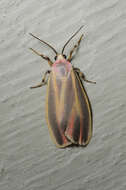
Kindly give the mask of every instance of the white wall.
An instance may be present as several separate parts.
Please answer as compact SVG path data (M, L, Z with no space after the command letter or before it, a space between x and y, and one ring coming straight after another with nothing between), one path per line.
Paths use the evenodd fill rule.
M0 190L46 190L110 190L126 190L126 96L126 0L85 0L81 1L67 0L29 1L21 0L1 0L0 3ZM84 25L83 30L69 45L66 49L68 53L83 31L84 37L79 50L73 62L75 66L81 68L89 80L93 80L98 83L95 85L85 83L85 87L90 98L94 115L94 126L93 137L90 143L86 148L78 147L62 149L56 148L50 138L45 118L45 105L46 87L30 91L29 86L39 83L42 75L49 67L47 62L30 52L27 48L32 47L41 52L53 58L54 54L50 49L31 37L28 33L31 32L54 45L58 52L66 41L83 23Z

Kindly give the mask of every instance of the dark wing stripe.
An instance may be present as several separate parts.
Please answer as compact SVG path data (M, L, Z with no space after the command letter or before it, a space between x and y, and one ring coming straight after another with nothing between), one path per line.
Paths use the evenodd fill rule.
M79 141L81 141L78 143L83 144L88 144L89 141L91 137L92 129L92 122L91 113L91 109L88 97L84 88L83 84L77 74L75 72L75 75L73 76L75 76L77 80L76 81L76 88L78 93L78 97L81 107L82 115L82 119L80 116L80 135L81 133L80 137Z
M48 121L50 127L50 124L54 126L57 126L57 120L55 112L56 114L56 100L54 96L55 91L54 87L53 82L51 79L48 85L50 86L48 86L49 90L48 97L48 103L47 107L48 105L48 110L52 110L48 112ZM60 132L57 127L53 127L53 132L55 136L57 142L58 140L59 144L63 144L63 140L62 140Z
M68 125L65 133L68 138L71 139L72 142L82 145L87 145L91 137L91 110L88 98L86 93L81 83L79 78L76 76L76 72L75 74L73 70L71 73L72 80L72 84L74 91L74 100L73 105L71 110L74 114L75 115L74 122L73 121L73 117L71 114L69 118L70 121ZM72 126L71 124L72 122ZM72 134L71 132L72 130Z
M80 93L78 93L78 97L82 106L83 118L83 124L81 125L82 127L80 128L83 128L82 138L82 142L83 144L87 144L89 141L91 137L92 127L91 109L88 97L84 88L83 84L80 80L80 78L78 78L77 74L76 76L77 78L76 83L79 83L75 85L77 86ZM79 90L79 86L81 89L83 90Z
M55 76L51 76L48 82L48 89L49 93L47 95L47 120L50 133L52 138L57 146L62 147L66 146L70 144L71 144L67 138L66 137L64 133L64 131L59 120L60 120L59 107L60 109L60 100L59 89L57 85L56 77Z

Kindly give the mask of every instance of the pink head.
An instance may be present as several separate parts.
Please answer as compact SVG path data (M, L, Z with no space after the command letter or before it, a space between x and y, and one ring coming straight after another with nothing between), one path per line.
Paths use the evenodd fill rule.
M53 73L55 73L56 77L61 77L59 78L63 77L67 77L65 76L69 77L70 72L72 68L72 66L70 62L65 59L63 55L59 54L61 55L58 55L56 60L53 64L51 68Z

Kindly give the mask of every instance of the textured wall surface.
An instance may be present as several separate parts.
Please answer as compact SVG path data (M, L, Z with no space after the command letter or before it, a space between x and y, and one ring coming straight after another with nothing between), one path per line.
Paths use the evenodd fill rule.
M0 3L0 190L66 190L126 190L126 0L85 0L81 1L67 0L44 0L40 1L30 0L1 0ZM31 37L28 33L32 32L39 37L53 44L59 52L66 41L83 23L85 28L73 40L66 49L66 54L73 47L82 32L84 33L84 38L73 62L74 65L79 67L85 74L87 79L97 81L96 85L85 83L85 87L91 101L94 115L94 124L93 137L90 143L86 148L78 147L62 149L56 148L50 138L45 118L45 103L46 87L30 90L29 86L39 83L42 75L49 67L47 62L30 52L27 48L32 47L41 52L53 58L54 54L50 49Z

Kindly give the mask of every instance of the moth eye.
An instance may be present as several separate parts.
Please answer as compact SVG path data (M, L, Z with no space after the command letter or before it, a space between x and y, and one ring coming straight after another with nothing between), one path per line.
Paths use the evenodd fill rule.
M62 56L66 59L67 58L66 55L64 55Z
M57 56L55 56L54 59L57 60Z

